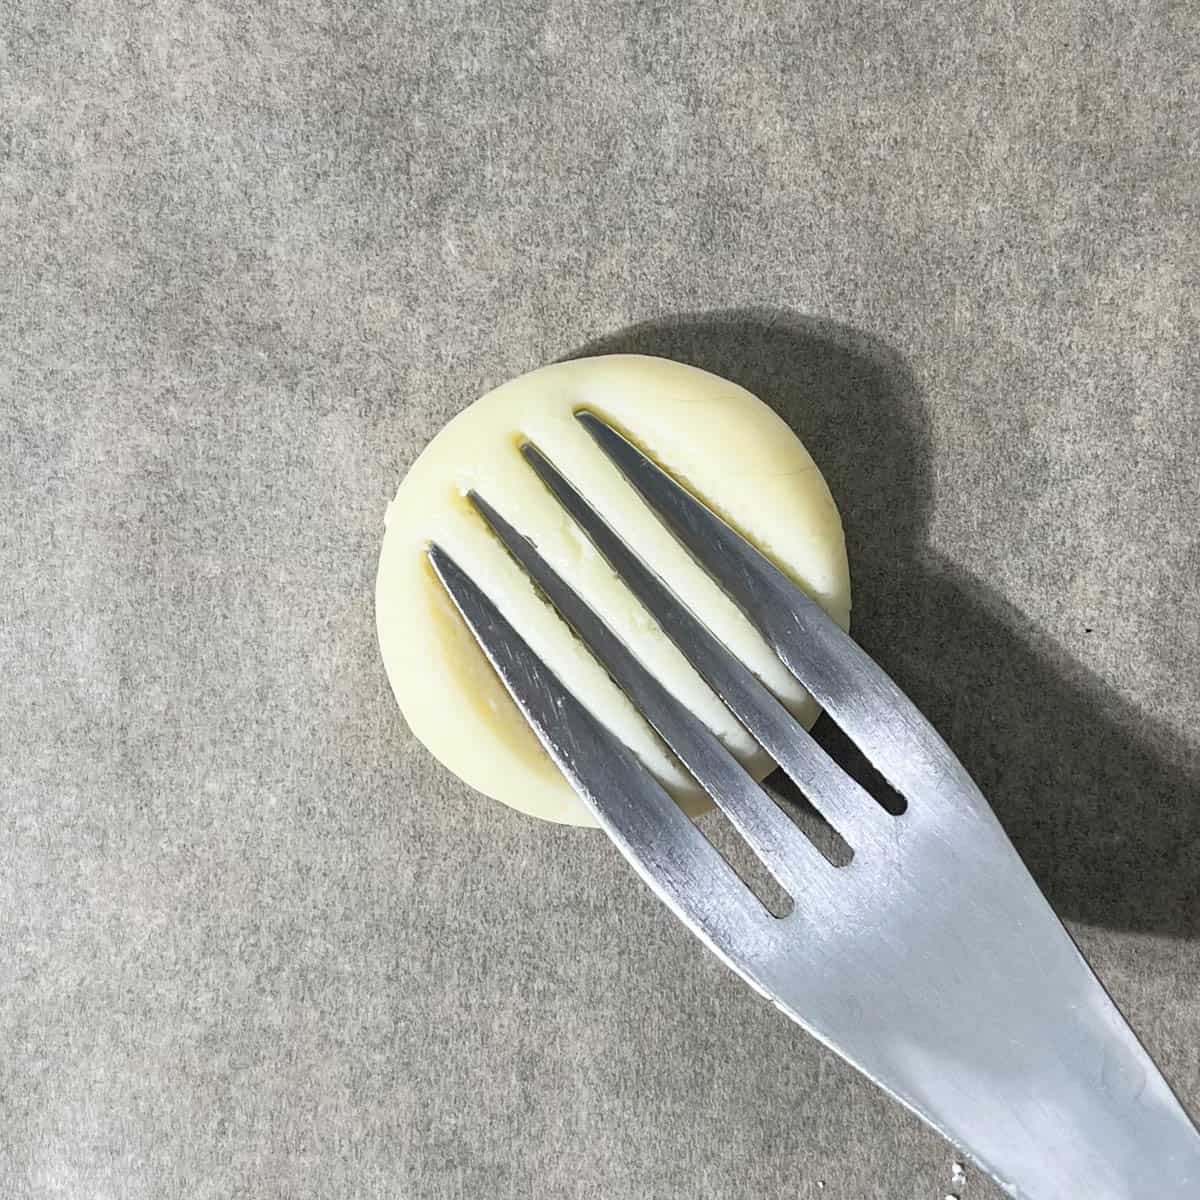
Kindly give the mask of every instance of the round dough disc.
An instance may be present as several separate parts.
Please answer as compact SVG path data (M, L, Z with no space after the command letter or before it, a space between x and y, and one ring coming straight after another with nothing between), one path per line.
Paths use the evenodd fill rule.
M819 710L732 602L661 525L573 417L582 408L606 418L755 544L845 626L849 625L849 579L841 522L825 481L801 442L773 411L743 388L696 368L654 357L616 355L552 364L497 387L452 420L417 458L389 506L375 594L378 633L388 678L412 732L445 766L474 788L523 812L561 823L595 825L594 820L537 741L446 595L425 556L427 544L437 542L476 580L568 688L633 751L675 798L692 814L709 807L707 798L585 648L535 590L465 498L471 488L488 499L592 606L655 675L696 712L757 779L774 765L713 694L555 501L518 452L523 441L533 441L726 645L742 659L807 727Z

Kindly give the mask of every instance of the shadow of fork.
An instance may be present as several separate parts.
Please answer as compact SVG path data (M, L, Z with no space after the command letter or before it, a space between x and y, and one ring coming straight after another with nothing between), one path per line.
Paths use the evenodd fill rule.
M1031 623L990 588L940 557L924 543L931 498L931 443L928 417L904 360L888 347L845 326L770 308L685 314L628 328L584 346L569 357L625 352L661 355L696 365L740 383L773 407L802 438L825 474L843 515L852 568L855 636L933 721L980 785L1036 879L1063 918L1092 925L1190 938L1200 934L1200 749L1155 726L1090 672L1039 635ZM824 717L814 732L837 757L845 751L844 740Z

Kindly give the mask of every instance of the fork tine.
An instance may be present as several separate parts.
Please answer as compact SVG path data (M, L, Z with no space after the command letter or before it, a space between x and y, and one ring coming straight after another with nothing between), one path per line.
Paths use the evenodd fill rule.
M910 799L919 796L931 806L952 789L972 796L975 813L995 820L971 779L937 732L880 667L823 610L747 540L640 451L626 437L593 413L582 411L575 416L609 458L694 557L754 622L783 662L898 792Z
M513 556L706 791L722 809L779 882L794 898L806 883L812 884L814 874L831 868L810 841L752 779L713 733L684 705L674 698L591 608L548 564L528 539L520 534L483 496L470 491L468 499Z
M785 708L739 659L733 656L603 520L593 507L531 442L520 447L523 456L646 609L750 733L779 764L826 819L856 851L881 844L893 836L892 818L821 749Z
M766 953L772 944L771 927L775 921L715 849L619 739L597 721L535 653L479 587L440 546L433 544L426 550L431 565L473 635L542 744L615 843L643 879L719 956L742 974L754 960L756 950Z

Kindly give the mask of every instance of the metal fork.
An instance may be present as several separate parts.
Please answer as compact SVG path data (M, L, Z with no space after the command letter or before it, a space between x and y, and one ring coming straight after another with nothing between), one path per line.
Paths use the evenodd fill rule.
M685 656L854 851L848 866L834 867L691 712L676 700L485 497L470 494L479 514L746 840L795 904L788 916L776 919L628 749L569 692L471 578L436 543L427 549L430 562L474 636L548 752L639 875L711 950L764 996L951 1141L1012 1196L1034 1200L1194 1200L1200 1196L1200 1134L1038 890L980 792L942 739L880 667L777 567L599 416L581 411L576 417L645 502L749 617L782 661L908 804L901 816L889 813L831 759L752 673L719 642L532 443L521 447L527 462Z

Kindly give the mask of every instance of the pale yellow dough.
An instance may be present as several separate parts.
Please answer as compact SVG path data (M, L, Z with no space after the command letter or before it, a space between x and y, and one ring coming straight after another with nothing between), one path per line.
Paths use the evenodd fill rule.
M849 578L840 518L823 478L800 441L774 412L747 391L709 373L664 359L622 355L571 361L541 368L493 390L449 422L414 463L388 508L375 597L378 632L387 674L412 733L449 769L474 788L521 811L557 822L592 825L594 820L539 745L428 566L424 548L436 540L474 578L574 694L627 745L690 812L708 807L700 790L574 635L538 595L464 497L475 488L535 543L543 556L596 610L664 684L698 714L757 778L773 765L614 575L517 452L524 439L534 442L710 627L808 725L817 715L816 706L780 663L743 615L663 528L573 417L584 408L605 417L762 549L845 627L849 616Z

